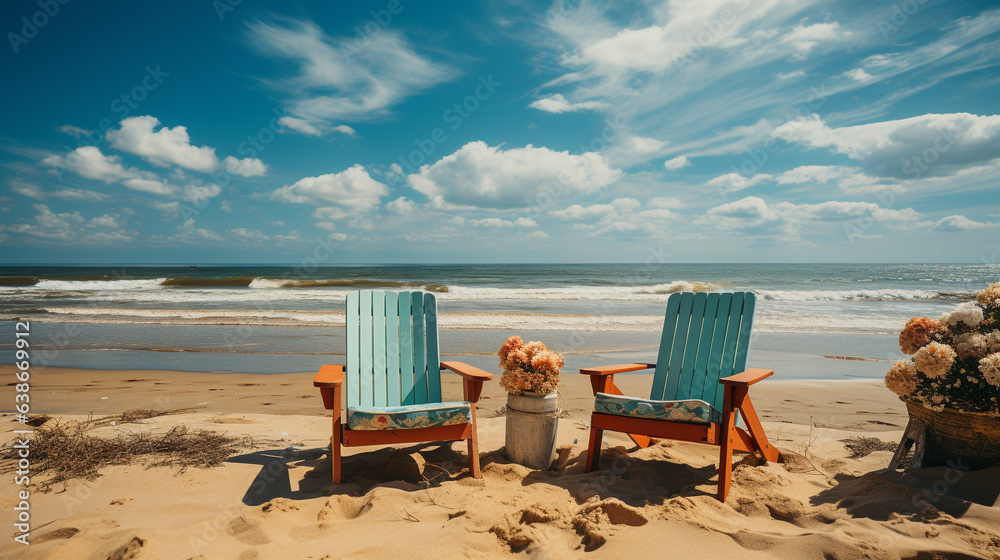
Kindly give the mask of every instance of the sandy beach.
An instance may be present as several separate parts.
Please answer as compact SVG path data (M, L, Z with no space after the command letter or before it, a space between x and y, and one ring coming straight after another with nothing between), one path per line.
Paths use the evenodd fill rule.
M881 450L853 460L844 443L850 437L867 436L896 443L907 418L903 405L877 381L768 381L755 386L751 395L782 460L769 465L745 454L734 472L732 492L724 505L715 500L717 448L664 440L640 451L621 434L606 433L601 471L583 473L592 396L586 379L569 369L559 383L565 412L560 421L558 460L549 471L535 471L507 461L503 453L504 418L498 415L506 396L495 381L486 385L479 409L483 479L469 477L464 446L444 443L377 448L344 448L344 484L330 490L329 421L309 373L262 375L129 370L103 371L49 367L33 375L32 404L62 422L120 413L128 409L195 410L93 429L93 434L107 437L130 432L163 433L179 425L244 437L241 450L217 468L148 467L142 463L105 468L95 480L74 480L31 492L32 545L5 542L0 552L4 558L201 558L458 558L462 557L617 558L623 555L661 557L678 541L688 549L726 558L1000 558L1000 467L965 474L940 468L884 473L892 452ZM628 394L648 393L650 374L618 375L618 385ZM461 398L457 376L444 375L444 399ZM9 443L18 424L6 413L2 440ZM14 494L5 492L2 507L11 512Z

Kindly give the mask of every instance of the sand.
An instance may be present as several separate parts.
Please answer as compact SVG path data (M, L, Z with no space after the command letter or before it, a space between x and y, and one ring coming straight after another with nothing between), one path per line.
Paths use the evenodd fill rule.
M487 385L479 410L483 479L469 477L464 445L447 443L344 449L344 483L332 490L326 449L331 427L309 373L272 375L208 374L161 371L105 371L47 368L32 376L32 405L62 420L80 420L136 408L175 409L196 407L195 411L95 429L97 436L137 430L161 433L177 425L250 437L254 441L220 467L204 469L148 468L142 463L106 468L96 480L74 480L31 495L32 544L26 547L8 540L0 545L2 558L226 559L313 558L595 558L695 556L722 558L1000 558L1000 467L965 474L940 468L885 472L891 453L885 450L852 460L843 440L859 434L897 442L907 419L903 405L877 381L764 381L750 391L771 440L783 454L782 462L766 464L744 453L735 469L731 494L725 504L715 501L717 448L664 440L640 451L623 435L606 433L601 471L583 473L592 397L586 377L565 372L560 390L566 415L560 420L558 460L550 471L535 471L507 461L503 456L504 418L496 415L506 397L495 381ZM617 384L628 394L648 393L650 375L617 375ZM445 399L461 395L457 376L445 375ZM1 424L3 442L11 441L16 424L8 413ZM0 506L9 513L15 504L12 484L6 484ZM12 368L3 365L0 372L11 379Z

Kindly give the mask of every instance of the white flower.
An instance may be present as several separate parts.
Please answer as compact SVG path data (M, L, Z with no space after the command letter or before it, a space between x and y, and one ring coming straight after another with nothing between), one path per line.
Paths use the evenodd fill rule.
M973 302L969 302L958 305L952 313L944 313L941 317L940 322L950 327L956 326L960 323L964 323L969 326L975 326L982 322L984 318L983 311Z
M979 361L979 368L984 377L986 383L995 387L1000 386L1000 352L997 352L985 357Z

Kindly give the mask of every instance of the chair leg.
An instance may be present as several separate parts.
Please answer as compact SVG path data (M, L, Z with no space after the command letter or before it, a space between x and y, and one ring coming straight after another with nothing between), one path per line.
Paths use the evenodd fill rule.
M481 478L480 464L480 460L478 448L478 432L476 418L476 407L473 403L471 407L472 425L472 433L468 443L468 450L470 465L470 472L473 478L477 479Z
M331 453L330 453L332 465L332 481L334 486L341 484L341 445L342 431L340 418L336 417L333 421L331 443Z
M745 393L745 388L734 389L727 385L725 389L722 422L720 429L720 461L718 471L718 496L719 501L725 502L729 492L731 483L733 447L736 436L735 427L735 418L738 408L738 404L742 404Z
M602 441L603 433L604 430L591 427L587 456L586 461L585 472L591 472L600 467L599 464Z

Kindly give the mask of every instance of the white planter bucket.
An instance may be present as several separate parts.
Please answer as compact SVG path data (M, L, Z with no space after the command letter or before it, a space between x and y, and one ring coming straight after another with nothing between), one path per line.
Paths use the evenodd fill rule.
M560 409L560 401L558 393L539 395L529 393L521 395L508 394L506 416L505 448L508 459L533 469L544 470L549 468L556 456L556 439Z

